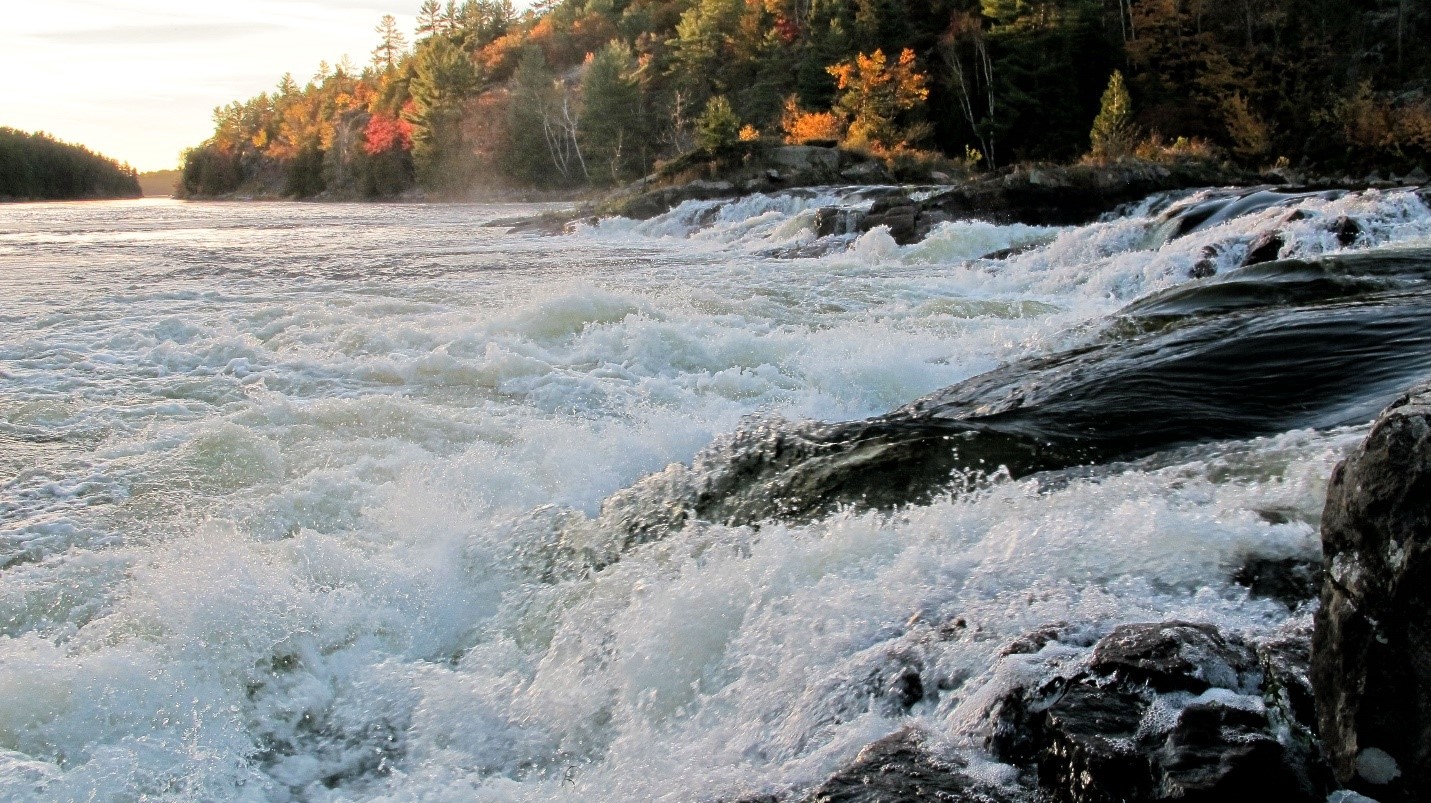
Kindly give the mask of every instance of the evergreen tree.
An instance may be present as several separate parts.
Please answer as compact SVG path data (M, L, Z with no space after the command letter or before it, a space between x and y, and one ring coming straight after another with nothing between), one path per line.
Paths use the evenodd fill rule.
M639 164L643 155L641 129L641 94L639 85L633 75L635 64L629 48L621 42L614 41L588 58L581 86L581 118L586 121L582 131L582 147L588 160L600 174L614 182L622 179L633 165Z
M741 123L728 100L723 96L715 96L709 100L696 125L696 137L698 147L712 153L726 149L738 142Z
M512 81L509 130L511 139L509 150L509 170L514 177L540 185L564 184L589 177L581 146L580 109L573 108L571 95L548 68L541 51L533 47L524 51Z
M140 197L142 193L135 170L112 159L94 153L82 146L60 142L43 133L30 134L6 127L0 127L0 199L60 200Z
M811 0L809 9L805 35L799 44L799 56L795 73L796 91L801 105L810 108L824 108L830 106L835 97L836 85L828 72L828 67L849 58L852 52L851 29L854 23L844 0Z
M736 39L744 5L743 0L698 0L682 17L676 28L677 37L672 42L673 73L678 86L687 91L689 98L697 103L715 94L730 90L723 78L731 62L731 45Z
M1100 111L1094 121L1090 136L1092 148L1090 155L1095 160L1103 162L1116 161L1131 154L1136 143L1138 133L1133 117L1131 98L1126 87L1122 73L1115 70L1112 74L1102 98Z
M425 41L415 57L414 74L409 86L413 106L408 118L413 126L413 158L419 182L423 187L448 192L463 189L470 166L463 158L461 128L463 103L479 86L479 77L471 60L461 48L445 37L432 37Z
M417 16L417 23L416 34L420 40L446 32L443 23L442 7L439 0L423 0Z
M391 72L396 70L398 61L406 48L406 39L398 27L395 17L391 14L383 16L375 30L381 37L379 45L375 48L372 54L374 67L385 72Z
M295 95L299 92L299 88L291 73L285 73L277 86L278 97L281 99L286 99Z

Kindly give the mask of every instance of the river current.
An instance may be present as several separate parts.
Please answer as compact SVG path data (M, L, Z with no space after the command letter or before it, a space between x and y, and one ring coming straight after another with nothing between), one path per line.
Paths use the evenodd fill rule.
M1260 230L1279 225L1285 258L1431 245L1431 209L1404 190L1299 199L1168 237L1162 197L1085 227L1056 229L971 222L942 224L923 243L899 247L885 231L817 238L819 208L865 203L858 194L834 192L690 204L652 221L605 220L556 238L513 233L491 223L544 210L518 206L103 203L0 206L0 797L7 800L722 801L797 791L819 781L873 740L912 725L995 783L1012 770L980 756L981 711L1002 680L993 659L1011 638L1051 622L1075 622L1096 636L1120 623L1184 618L1255 636L1305 626L1310 608L1252 596L1231 577L1248 557L1316 559L1324 486L1335 463L1365 434L1365 423L1180 447L1126 463L1016 480L991 471L963 491L890 512L846 508L808 520L737 526L703 521L611 555L602 502L752 421L865 419L1011 362L1087 345L1125 304L1191 281L1201 262L1234 268ZM938 653L920 699L895 711L869 689L894 645ZM918 629L957 619L967 636L925 643ZM1341 242L1325 223L1346 216L1359 222L1355 242ZM575 540L609 557L583 564Z

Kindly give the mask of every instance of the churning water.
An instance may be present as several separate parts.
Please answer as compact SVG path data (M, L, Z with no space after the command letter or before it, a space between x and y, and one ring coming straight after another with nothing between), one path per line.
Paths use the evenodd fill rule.
M1101 634L1120 622L1192 618L1254 637L1305 624L1308 610L1252 597L1228 578L1248 556L1314 558L1325 478L1363 431L1354 426L1172 448L1126 464L1019 479L993 477L892 513L853 508L753 527L698 521L638 544L611 530L602 503L753 421L865 419L1007 363L1094 343L1108 316L1136 299L1186 283L1199 262L1234 268L1258 231L1280 229L1284 258L1429 245L1431 211L1409 191L1300 198L1170 233L1162 197L1106 222L1069 230L952 222L915 246L897 246L884 230L815 240L819 209L867 202L849 191L687 205L651 222L603 221L561 237L516 236L483 224L538 208L121 202L0 208L0 798L18 800L190 800L715 801L795 790L819 780L872 740L912 724L995 780L1004 769L978 757L982 707L1007 677L994 659L1009 638L1058 620ZM921 672L922 698L891 706L881 684L893 665ZM1327 223L1345 215L1359 223L1355 243L1342 244ZM959 619L960 636L928 636Z

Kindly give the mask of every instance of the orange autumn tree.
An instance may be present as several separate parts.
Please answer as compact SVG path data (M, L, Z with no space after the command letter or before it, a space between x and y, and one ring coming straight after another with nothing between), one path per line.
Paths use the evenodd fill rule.
M928 77L917 69L915 53L906 47L894 64L890 64L882 50L876 50L871 54L858 54L855 59L829 67L828 72L837 79L839 93L834 108L849 118L848 140L850 144L884 150L906 146L928 135L930 129L924 124L899 125L898 120L921 106L929 98Z
M792 95L785 99L780 126L785 135L785 142L792 144L801 144L814 141L839 141L845 137L846 120L840 115L833 112L807 112L800 107L797 96Z

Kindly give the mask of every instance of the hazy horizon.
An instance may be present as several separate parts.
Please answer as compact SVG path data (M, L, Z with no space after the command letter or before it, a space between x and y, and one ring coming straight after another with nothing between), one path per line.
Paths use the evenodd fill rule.
M28 131L42 131L147 171L177 168L181 151L207 139L213 131L212 109L272 88L286 71L302 85L317 71L320 61L337 62L346 54L359 68L368 62L379 37L373 30L383 14L393 14L411 41L419 0L307 0L289 3L270 0L201 6L174 0L57 0L44 6L21 6L13 10L0 34L0 67L27 78L0 88L1 125Z

